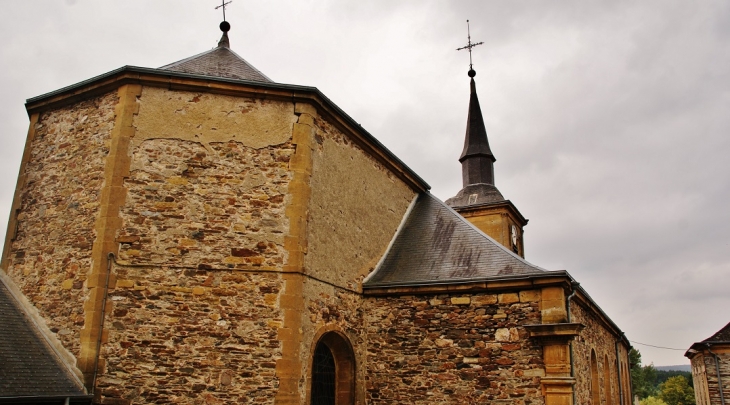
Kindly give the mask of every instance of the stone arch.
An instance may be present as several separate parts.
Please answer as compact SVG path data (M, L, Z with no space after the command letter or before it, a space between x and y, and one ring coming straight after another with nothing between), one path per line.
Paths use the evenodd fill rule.
M591 396L591 405L601 405L600 396L600 392L599 375L597 357L594 349L591 349L591 355L590 361L591 371L591 382L590 386Z
M353 349L348 338L338 330L324 330L320 335L312 349L309 373L309 405L353 405L355 397L355 358Z
M613 405L612 390L612 381L611 364L609 360L607 353L604 357L604 393L606 401L606 405Z

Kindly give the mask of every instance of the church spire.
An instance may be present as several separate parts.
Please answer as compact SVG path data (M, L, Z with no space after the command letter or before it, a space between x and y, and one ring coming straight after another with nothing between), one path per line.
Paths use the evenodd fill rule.
M456 50L469 50L470 60L468 75L470 79L470 98L464 147L459 160L462 166L462 175L463 189L454 197L446 201L452 208L504 201L503 197L495 185L493 162L497 161L489 146L486 130L476 90L475 79L476 72L473 67L471 52L475 46L483 44L483 42L471 43L470 31L468 31L468 44Z
M462 172L463 186L482 183L487 184L494 185L494 173L493 164L496 160L489 146L486 130L476 90L474 78L476 72L471 68L468 73L470 77L470 98L464 147L461 155L459 159L462 165Z

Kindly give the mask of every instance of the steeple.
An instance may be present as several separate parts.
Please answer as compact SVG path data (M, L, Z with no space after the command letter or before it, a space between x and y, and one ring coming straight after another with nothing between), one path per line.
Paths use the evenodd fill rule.
M468 73L470 77L470 98L464 147L461 155L459 159L462 165L462 171L463 187L482 183L494 186L494 173L493 164L496 160L489 146L486 130L476 90L474 77L477 73L471 68Z
M482 43L472 43L469 32L468 44L456 50L468 49L470 53L470 61L468 75L470 79L470 97L464 147L459 160L462 166L462 189L453 197L447 200L446 203L483 232L520 256L524 257L523 228L528 222L511 202L503 197L495 185L494 164L496 159L490 148L486 130L476 90L475 77L471 56L471 48Z
M474 79L476 72L473 68L472 57L472 49L484 42L471 43L469 20L467 20L468 34L468 44L456 50L468 50L470 59L468 75L470 79L470 99L464 148L459 159L462 165L462 178L463 188L456 196L446 201L447 204L454 208L463 206L503 201L503 197L495 186L493 164L496 160L489 146L483 118L476 91L476 87Z

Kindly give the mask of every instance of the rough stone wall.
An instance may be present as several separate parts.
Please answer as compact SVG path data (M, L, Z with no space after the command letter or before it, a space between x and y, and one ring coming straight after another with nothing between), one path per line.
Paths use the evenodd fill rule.
M617 339L596 317L596 315L579 305L574 298L571 305L571 322L576 322L585 325L580 335L574 339L572 344L573 350L574 375L576 379L576 383L574 387L577 405L593 405L591 399L591 350L595 350L598 364L599 388L601 404L607 405L620 404L620 398L618 376L616 364L616 352L615 343ZM607 398L606 367L609 367L610 382L609 380L611 404L606 404ZM622 360L628 363L626 351L621 350ZM606 364L606 357L610 364ZM622 380L623 385L626 380Z
M303 311L302 328L302 351L304 359L302 366L302 375L307 377L304 381L305 385L302 390L302 403L305 403L306 391L311 385L310 379L313 354L318 339L324 331L338 331L346 335L352 346L354 351L356 367L356 404L365 405L362 383L366 377L367 346L364 325L364 312L362 295L313 280L309 279L304 282L303 291L305 298L305 311Z
M415 194L409 187L356 146L336 128L322 118L317 118L314 123L316 128L315 137L316 144L312 154L311 198L309 207L308 228L308 252L305 259L305 267L310 274L338 285L359 288L359 283L375 266L384 253Z
M272 403L278 386L274 371L277 358L281 358L281 346L276 333L283 319L277 301L281 286L280 274L275 273L249 273L231 270L199 270L164 267L142 268L116 267L115 271L120 279L115 290L110 291L113 308L107 319L108 341L104 346L102 354L106 364L96 384L106 403L125 404L136 403L214 404L237 403Z
M368 403L375 404L407 403L412 404L472 404L481 403L504 404L544 404L540 384L544 371L541 346L529 338L523 325L540 323L539 291L529 290L515 293L494 294L405 296L367 299L365 315L368 341L366 386Z
M133 120L136 131L129 151L131 158L129 177L125 179L126 198L119 215L123 223L118 232L119 258L112 271L116 278L110 291L111 303L105 322L108 337L101 352L105 363L97 383L104 403L207 403L273 403L279 385L274 370L283 350L277 333L285 318L278 304L283 287L281 272L288 255L283 242L290 226L284 210L291 199L287 188L292 178L288 165L295 148L291 142L292 123L296 121L293 104L209 94L191 93L144 87L138 101L140 110Z
M84 303L89 293L85 281L91 266L91 247L96 237L95 222L100 210L98 200L104 179L104 171L118 98L115 92L64 107L42 113L34 129L34 138L30 144L29 158L25 167L26 179L21 189L21 208L17 216L18 226L17 233L8 253L9 261L7 272L29 301L37 308L51 330L68 350L78 357L80 349L80 332L84 325Z

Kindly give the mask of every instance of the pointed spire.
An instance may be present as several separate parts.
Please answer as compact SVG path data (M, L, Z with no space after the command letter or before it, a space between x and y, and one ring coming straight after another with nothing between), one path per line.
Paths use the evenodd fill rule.
M468 73L471 78L470 83L470 100L465 140L463 150L459 160L462 164L462 170L463 186L482 183L487 184L494 185L494 173L493 164L496 160L489 146L486 130L476 90L474 78L476 72L471 68Z

